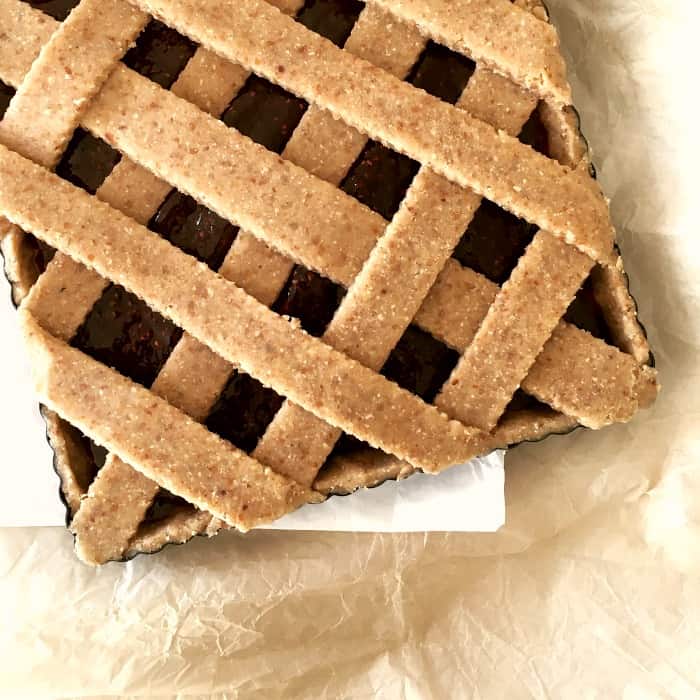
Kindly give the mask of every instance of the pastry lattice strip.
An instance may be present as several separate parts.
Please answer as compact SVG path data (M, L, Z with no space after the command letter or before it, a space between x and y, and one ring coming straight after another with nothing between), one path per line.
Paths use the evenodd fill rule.
M428 469L459 463L473 457L478 432L448 418L409 392L326 345L260 304L239 288L136 222L18 155L0 146L0 207L16 223L140 297L153 308L241 369L315 414L381 449ZM396 435L395 420L413 429L411 436ZM49 209L36 207L38 192L55 204ZM93 232L89 238L82 234L86 229Z
M365 218L351 217L333 189L314 188L316 209L343 219L357 244L348 253L349 259L342 262L321 247L322 232L313 230L314 209L305 212L310 218L300 226L301 205L295 195L304 188L292 168L281 174L268 153L266 163L271 176L279 174L281 181L268 181L265 187L256 187L233 162L223 160L233 149L250 154L250 158L261 158L260 149L251 150L230 135L220 144L224 154L218 160L212 154L205 171L196 155L223 138L224 126L217 122L199 119L173 97L166 99L127 69L118 66L87 114L83 125L123 152L229 220L235 221L278 249L282 248L308 267L346 285L353 279L381 230L382 223L376 216L374 226ZM488 170L477 191L515 214L574 240L583 248L592 247L598 258L611 259L612 232L604 200L593 181L563 167L514 140L501 136L489 126L381 71L371 77L389 79L388 93L393 87L410 97L405 113L434 110L437 125L425 124L426 131L438 134L429 140L438 148L444 135L447 144L470 153L449 152L441 161L443 171L454 158L464 170L468 161L477 159L482 165L472 172ZM368 65L316 36L290 19L311 40L320 39L323 47L351 61L349 67L364 73ZM260 207L270 206L270 189L276 187L279 193L273 201L279 215L274 223L259 221ZM245 183L245 193L233 208L230 201L239 193L230 189L235 182ZM6 72L10 82L17 85L22 78L14 64ZM416 141L421 135L421 127L412 121L406 129ZM170 150L163 149L163 124L170 124L168 131ZM419 147L402 149L420 161ZM146 103L151 107L148 120L140 111ZM470 147L471 125L479 131ZM216 187L216 182L227 182L229 188ZM274 14L274 20L283 20L285 16ZM363 129L376 138L376 131ZM14 28L22 36L21 25ZM495 196L500 188L504 197ZM545 200L551 197L557 206ZM275 9L263 2L270 12Z
M60 26L55 41L49 42L50 35L45 33L47 23L39 22L28 30L39 38L47 37L39 45L41 52L35 61L33 55L17 92L0 123L0 141L46 167L53 168L58 162L84 111L126 49L143 28L148 16L122 1L87 0L80 5L67 21ZM28 5L10 3L0 6L0 17L5 31L12 31L14 25L21 25L31 10ZM3 220L0 224L4 249L10 241L15 249L20 247L23 236L22 231ZM22 66L30 55L25 45L7 47L12 63ZM36 113L52 115L50 119L35 119ZM99 42L89 40L95 32L102 37ZM21 289L18 296L19 301L27 290Z
M73 300L68 299L64 296L62 297L65 303L65 307L70 309L74 309L76 307L70 302ZM60 258L57 260L57 264L60 261L64 268L66 265L67 261L65 261ZM80 287L83 291L91 285L88 284L81 284ZM50 275L46 275L42 281L42 283L46 280L50 278ZM39 286L41 289L45 289L46 285L43 284ZM51 266L55 269L58 269L59 265L57 265L59 264ZM58 329L63 331L67 330L64 328L60 328L62 329ZM70 337L71 333L66 333L67 336ZM100 285L97 286L98 290L99 290ZM419 48L421 44L419 44L417 48ZM320 113L318 113L317 116L320 116ZM109 185L111 182L107 184L109 188ZM371 13L375 15L377 14L375 13ZM54 314L54 319L52 320L55 320L55 316ZM376 19L374 23L376 24ZM412 63L413 61L409 62ZM418 42L413 42L416 43ZM409 67L408 65L407 68ZM105 189L107 188L102 188ZM111 188L114 189L116 188ZM147 212L150 213L152 212Z
M98 275L59 255L34 289L29 305L54 332L67 339L71 337L103 288ZM186 337L177 348L159 376L154 389L196 417L204 418L231 372L229 366L191 338ZM110 493L113 499L128 494L129 498L119 504L99 504L100 499L90 498L73 526L78 530L83 520L94 526L96 513L91 512L104 506L110 514L116 511L120 513L120 522L132 520L134 530L153 497L155 486L136 473L126 474L128 467L109 459L92 490ZM258 297L272 303L288 275L292 263L269 250L261 251L258 243L256 252L265 254L268 274L262 275L263 287L253 278L243 285ZM407 28L396 32L395 50L390 49L383 62L399 72L407 73L425 43L416 32ZM386 18L381 11L370 9L362 15L348 43L354 50L374 51ZM338 129L326 113L311 108L297 131L314 134L317 146L319 132L324 133L329 144L338 139ZM245 272L239 264L251 258L251 243L256 240L241 231L237 240L236 249L224 266L223 275L238 281ZM137 193L155 191L156 196L145 197L151 203L144 209L142 201L136 208L131 201L128 207L139 220L146 221L163 195L143 170L133 190ZM124 210L123 187L129 180L118 176L122 168L118 167L97 194L102 198ZM338 182L367 140L352 130L345 130L344 140L347 145L341 152L344 162L330 164L339 166ZM290 141L287 156L309 159L308 135ZM186 70L173 88L176 93L182 93L182 83L203 84L208 72ZM198 376L203 365L208 369L207 380L213 391L208 392ZM276 263L283 269L277 276L268 273ZM121 488L111 491L108 487L116 478ZM134 506L143 501L143 507L134 514ZM90 527L93 535L99 536L99 527ZM330 179L329 164L324 163L324 170ZM116 477L123 473L131 478L122 480ZM238 267L238 276L232 273L231 267ZM62 302L58 308L55 303L57 296ZM259 254L256 259L256 268L261 263ZM195 377L196 381L187 383L188 377ZM92 288L95 294L84 294ZM270 279L277 283L270 287Z
M399 209L352 285L323 336L324 341L379 372L411 322L425 303L432 287L481 203L481 198L423 167L415 177ZM277 414L253 453L264 463L302 483L311 484L340 436L337 428L323 423L287 400ZM511 133L518 134L537 103L524 91L490 72L477 68L457 105L473 113L478 111L484 93L497 101L506 100L511 106L510 111L502 116L497 126Z
M334 114L348 124L438 172L446 178L476 192L509 211L573 243L599 262L611 263L614 234L605 200L595 180L566 168L466 113L421 91L324 40L262 0L240 0L223 10L215 0L142 0L138 4L179 31L233 61L251 68L254 72ZM530 17L529 13L507 2L509 13Z
M358 213L364 213L366 216L365 221L366 223L370 217L366 215L366 212L360 212L358 209ZM377 217L371 217L375 219L376 222ZM324 272L328 273L327 269L326 271L325 269ZM346 198L346 202L348 199L350 198ZM99 131L98 129L98 133L100 133ZM379 225L383 225L383 223Z
M475 84L479 81L474 81L476 82L472 84ZM46 276L45 275L45 277L46 277Z

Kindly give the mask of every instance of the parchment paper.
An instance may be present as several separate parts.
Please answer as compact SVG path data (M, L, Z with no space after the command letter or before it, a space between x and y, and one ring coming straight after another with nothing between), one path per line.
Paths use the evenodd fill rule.
M507 525L497 534L351 534L259 532L246 537L228 535L95 571L74 562L69 535L59 528L5 530L0 537L0 695L177 697L276 698L700 698L700 332L700 245L698 241L697 123L698 11L693 0L550 0L570 61L575 94L603 184L611 198L626 263L656 354L664 389L656 406L629 425L564 437L514 449L506 458Z

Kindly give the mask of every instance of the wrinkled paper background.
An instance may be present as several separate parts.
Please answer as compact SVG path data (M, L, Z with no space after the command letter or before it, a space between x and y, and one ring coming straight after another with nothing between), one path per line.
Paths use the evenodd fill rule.
M308 698L700 698L700 313L700 252L696 230L698 216L696 87L698 10L693 0L550 0L570 63L576 98L613 211L633 289L649 331L665 388L656 406L629 425L559 437L513 450L506 458L507 525L497 534L367 534L258 532L244 537L232 534L168 549L156 556L94 570L75 562L68 533L58 528L0 530L0 696L136 696Z

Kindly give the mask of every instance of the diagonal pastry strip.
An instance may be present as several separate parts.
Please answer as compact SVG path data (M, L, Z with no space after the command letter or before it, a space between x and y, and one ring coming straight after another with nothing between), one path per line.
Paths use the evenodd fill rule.
M498 293L475 337L436 399L436 405L453 417L488 432L494 428L512 397L592 268L593 262L581 252L540 230L525 251L508 280Z
M221 55L238 62L288 90L328 110L357 129L428 166L454 182L475 191L513 213L566 240L600 262L610 264L613 260L613 233L606 202L596 182L584 173L573 171L541 155L513 138L346 52L286 16L262 0L241 0L223 4L214 0L141 0L136 4Z
M615 422L624 422L630 419L638 409L648 407L657 392L656 370L640 364L631 356L564 321L560 321L520 386L528 393L587 427L598 429ZM466 353L499 293L499 286L478 273L449 260L431 291L435 304L424 304L416 318L423 326L431 326L434 334L447 345L461 353ZM456 298L468 299L470 303L450 306L445 302Z
M70 340L108 283L93 270L58 252L32 289L26 301L31 311L41 319L42 325L58 337ZM221 58L205 49L199 47L171 88L174 94L215 115L221 114L249 77L248 71ZM169 184L128 158L123 158L115 167L98 190L96 196L128 216L145 225L156 212L172 189ZM300 0L285 0L284 6L300 6Z
M241 369L318 416L365 441L422 468L432 469L462 462L474 456L475 438L478 432L448 418L411 394L290 324L231 283L131 219L20 156L0 146L0 209L9 219L147 301L149 305ZM38 206L49 199L52 206Z
M47 333L26 310L19 313L27 349L32 360L36 389L43 403L57 411L96 442L117 454L127 463L132 464L165 487L243 531L270 521L306 503L320 500L313 492L263 466L151 392ZM118 413L113 410L114 405L121 407Z
M332 458L313 483L314 489L326 495L346 495L358 489L376 486L390 479L404 479L417 471L408 464L394 457L372 449L358 451L342 457ZM577 424L576 419L552 411L548 414L531 410L522 410L505 415L494 432L484 438L483 453L519 444L525 441L538 441L548 435L566 433L574 429Z
M221 216L249 231L270 245L337 282L347 285L360 268L385 226L383 218L337 188L315 177L148 80L125 68L116 70L84 119L84 126L182 192L188 194ZM164 124L173 132L164 135Z
M0 123L0 142L48 168L53 168L59 160L90 101L100 88L129 46L145 25L148 16L122 0L83 0L54 33L47 36L36 59L29 63L28 70ZM0 235L5 256L21 251L24 236L22 231L6 222L0 222ZM14 30L7 15L12 11L12 4L2 2L0 6L0 25L3 29L2 40L7 43L7 32ZM12 63L23 65L29 56L23 47L8 47ZM12 12L15 21L24 22L27 5ZM29 290L15 289L16 301L21 300ZM37 36L43 36L44 22L36 28ZM100 36L99 42L91 39L96 35Z
M71 528L75 535L76 552L83 561L96 564L120 557L161 486L110 453L79 508L75 508ZM34 313L42 326L67 341L72 337L108 283L99 274L59 252L35 285L25 303L25 307ZM204 346L186 336L169 357L152 390L197 420L202 418L209 407L209 397L217 395L219 385L214 385L217 367L230 365ZM173 92L213 114L220 114L243 85L249 74L241 68L199 47L171 88ZM115 168L95 195L145 225L171 190L170 186L142 167L125 158ZM205 378L201 376L201 367L205 364L211 371ZM193 359L199 364L191 368ZM213 516L206 514L209 523Z
M357 273L386 224L383 218L340 190L288 162L158 85L123 66L118 66L84 116L82 126L184 193L189 194L224 218L240 226L309 268L347 286ZM0 52L0 77L18 86L23 75L9 58L24 29L19 20L33 27L41 13L35 10L30 15L9 13L8 21L17 20L8 30L9 50ZM0 20L4 5L24 4L15 0L0 0Z
M164 382L164 387L167 383L169 395L176 397L179 402L188 394L184 386L181 391L177 391L178 385L178 377L184 376L188 376L188 370L183 370L185 371L180 373L176 372L166 372L163 378ZM443 315L445 311L449 311L450 305L446 304L444 308L441 312L434 314L435 318L439 318ZM478 77L478 72L470 82L470 87L475 87L479 84ZM207 404L206 398L201 401L202 406L198 407L197 411L202 411L204 406ZM222 381L224 381L223 377L228 377L228 372L224 369L222 372ZM186 345L192 346L196 350L197 342L191 342ZM487 100L483 100L483 106L487 108L489 101ZM176 353L178 357L185 357L187 353L183 352L181 356L180 353ZM213 387L211 393L213 396L216 392L216 387ZM490 117L487 111L483 118L487 119ZM288 263L283 263L283 267L288 270ZM423 309L430 308L430 304L426 303ZM271 252L267 250L266 256L269 259ZM317 110L318 115L322 115L325 114ZM470 107L474 111L475 104ZM273 288L277 288L277 284L273 284ZM195 376L194 371L189 376ZM238 280L238 277L234 276L234 279ZM194 369L195 365L191 365L192 369ZM252 240L249 236L247 240ZM166 377L169 381L165 382ZM429 331L434 329L428 328ZM499 113L497 109L495 113ZM454 298L450 301L454 302ZM450 306L454 306L453 302ZM243 235L240 240L243 240ZM279 278L282 279L284 275ZM505 83L507 81L501 81ZM216 385L216 382L212 383Z
M114 71L84 117L83 126L178 188L278 249L337 282L349 285L382 230L381 218L351 205L351 198L294 167L122 65ZM354 126L408 154L464 186L470 186L494 202L574 244L601 262L611 262L613 233L605 200L593 179L562 166L482 122L338 48L265 3L260 12L287 31L309 51L320 52L312 63L293 54L294 74L301 85L290 86L291 65L284 68L285 83L274 70L266 77L298 92L343 117L316 88L331 91L326 97L340 100L354 113L358 108L365 118ZM232 8L214 32L224 42L213 47L228 59L237 60L226 39L243 41L244 36L226 34L229 19L242 32L252 32L239 15L252 0ZM317 224L332 215L331 225L346 226L349 235L324 243ZM0 52L0 77L18 85L22 74L6 52ZM16 23L10 28L9 42L23 44L12 32L22 38L24 27ZM339 72L337 76L313 75L314 64L322 71L325 64ZM253 49L263 62L272 60L267 48ZM382 132L387 129L404 137L403 146ZM173 12L180 2L172 2L166 9ZM375 128L362 128L370 117ZM342 91L331 89L334 84L345 84ZM0 0L1 5L18 0ZM256 35L254 43L265 44Z
M481 204L481 198L423 167L416 176L396 214L353 283L323 336L325 342L370 368L380 370L428 295L436 279ZM303 484L311 484L340 436L338 429L325 423L287 400L276 415L255 449L254 457ZM536 99L506 79L478 67L457 104L464 109L477 113L489 103L507 99L510 109L498 115L494 124L510 133L518 134L536 105ZM462 306L459 296L449 301L451 306Z
M13 150L48 168L55 167L93 97L101 87L118 62L149 20L149 16L123 0L82 0L42 48L12 99L0 125L0 141Z
M288 269L289 262L284 260L279 254L265 248L264 244L248 235L245 234L239 237L239 241L243 240L244 238L251 243L256 245L259 252L261 252L261 255L257 256L257 259L264 262L266 258L271 264L270 269L281 269L281 267L285 267ZM593 341L593 339L586 335L586 334L571 327L568 327L568 330L573 331L571 335L566 336L566 343L562 342L559 350L563 352L562 360L566 358L567 354L571 355L567 351L569 344L576 342L577 340L581 340L580 348L582 351L590 348L590 344L588 341ZM338 122L336 122L331 119L327 119L326 122L327 125L332 126L331 125L339 127L337 131L341 134L346 133L352 133L352 129L349 129ZM320 118L320 116L326 116L327 118L327 113L322 112L312 105L309 112L316 112ZM454 269L459 268L460 273L467 273L471 271L462 269L459 265L455 264L454 266L448 264L448 269ZM608 355L618 352L613 348L609 348L603 343L599 341L594 341L597 343L603 348L607 348L607 350L612 352ZM609 369L610 365L611 358L606 356L604 364L607 363L606 368ZM178 371L176 371L171 374L171 381L176 381ZM196 416L199 410L200 413L203 409L202 407L197 408L193 407L192 414L193 412ZM431 322L435 324L434 333L436 329L438 329L440 324L435 322L435 318L433 318ZM543 381L546 383L547 372L544 372L543 378L537 381ZM362 15L365 16L369 15L369 11L375 9L371 7ZM425 304L423 310L432 308L430 304ZM211 357L211 352L203 346L199 346L202 347ZM488 121L488 116L484 117L484 116L479 115L480 118ZM342 169L343 165L340 161L337 168ZM183 396L187 395L186 386L183 391ZM533 386L533 393L535 393L536 388L536 382ZM355 141L360 144L362 136ZM596 396L593 400L599 400L600 396ZM186 524L184 522L179 525L186 527ZM188 369L184 369L185 375L187 375ZM436 285L433 291L439 287L441 285ZM450 311L450 307L446 307L446 311ZM280 261L281 265L278 265L276 261ZM503 431L499 428L498 432L502 433ZM276 281L272 286L273 287L277 285ZM196 365L192 365L192 369L194 369ZM533 366L533 372L537 369ZM487 281L482 279L483 283ZM542 355L544 356L545 352L543 351ZM198 514L201 516L207 514ZM185 358L184 355L180 360ZM197 345L196 341L192 341ZM317 171L313 168L315 173ZM66 258L67 261L71 259ZM303 145L303 140L301 140L301 141ZM484 286L482 285L482 291ZM179 363L175 363L176 366ZM435 311L434 307L432 310ZM441 275L442 280L443 275ZM330 127L328 130L330 131ZM564 326L566 328L565 323ZM431 294L432 297L432 291ZM494 294L495 297L495 291Z
M138 472L126 468L123 462L109 455L72 523L79 555L86 561L97 563L121 557L159 487ZM228 380L233 368L213 352L190 336L185 335L167 360L151 389L198 420L203 420ZM310 106L284 151L284 157L334 184L339 183L366 143L367 138L320 109ZM97 274L59 253L33 289L26 303L44 326L67 340L71 337L98 297L84 292ZM223 276L235 282L266 305L272 304L287 280L293 263L246 232L241 230L220 271ZM386 14L378 8L368 8L361 15L346 44L347 48L370 58L398 75L405 75L418 58L425 42L413 28L397 24L389 38L385 36ZM212 113L221 112L248 73L200 47L171 90ZM162 200L156 178L142 169L133 187L118 165L96 195L144 224L152 215L155 202ZM154 183L142 182L146 172Z
M561 105L571 104L571 94L566 75L566 66L560 51L556 30L550 23L539 20L532 12L520 8L510 0L482 0L478 2L456 2L452 0L368 0L384 8L402 20L413 23L427 36L513 80L542 98L552 100Z

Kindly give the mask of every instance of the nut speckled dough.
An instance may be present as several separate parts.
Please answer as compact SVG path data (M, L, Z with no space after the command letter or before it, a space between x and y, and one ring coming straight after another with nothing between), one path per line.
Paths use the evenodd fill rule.
M0 124L0 142L49 169L56 165L90 101L149 19L148 15L139 11L123 0L82 0L44 46L17 90Z
M159 488L138 472L125 470L117 458L110 456L98 475L94 488L98 488L103 480L111 480L112 468L118 471L121 490L131 491L131 498L117 509L117 518L109 506L111 489L101 487L99 499L89 498L72 525L80 541L80 554L94 561L120 557ZM185 335L166 362L152 389L194 417L204 418L230 376L232 366L190 336ZM367 137L331 117L327 112L311 107L306 113L284 152L284 157L336 184L341 180L367 141ZM28 306L55 333L61 327L61 337L70 337L96 300L83 292L97 277L97 293L102 290L101 277L77 263L69 275L52 263L28 299ZM241 231L219 272L235 282L267 306L273 302L286 281L293 263L245 231ZM400 75L405 75L418 57L426 41L414 30L397 23L390 39L382 41L389 18L381 9L369 8L362 14L346 44L347 49L360 52ZM223 109L248 75L246 71L200 48L173 86L174 93L214 113ZM125 169L117 167L98 192L98 196L144 224L154 212L153 204L163 200L159 188L168 186L144 169L138 169L151 178L150 188L157 191L150 196L139 197L138 192L148 192L150 184L135 176L133 185L122 174ZM82 533L84 521L94 524L101 515L111 534L111 540L104 535L97 539L98 527ZM59 308L55 303L58 285L61 289ZM59 253L56 258L74 262ZM139 168L127 160L122 163L131 164L131 170ZM208 521L206 527L210 532L213 527ZM299 9L295 6L287 5L287 9Z
M158 485L140 472L133 470L112 454L108 456L78 514L72 523L79 555L85 560L98 563L121 557L159 489ZM99 274L59 252L33 289L25 304L54 335L67 339L71 338L108 283ZM229 364L186 334L165 363L152 389L198 420L203 420L229 375ZM221 114L248 77L248 71L223 59L203 48L198 48L172 87L172 92L214 115ZM149 220L171 190L170 185L129 159L123 158L96 193L98 197L144 225ZM63 487L69 498L76 499L72 482L66 482ZM300 1L283 3L291 11L299 8ZM214 530L217 525L210 518L205 527Z
M268 522L306 503L320 500L313 492L260 464L151 392L47 333L27 312L21 312L21 321L27 348L33 360L34 381L41 400L52 409L57 409L73 424L128 462L158 481L164 487L182 495L192 503L217 515L234 527L246 530L262 522ZM114 412L113 406L120 406L120 412Z
M657 392L656 372L638 362L634 357L616 348L561 320L535 361L520 386L528 393L588 427L599 428L614 422L625 421L639 409L647 407ZM498 294L499 287L481 275L450 260L445 266L431 292L434 304L424 304L416 318L425 327L431 327L435 336L460 353L464 353L470 345ZM448 298L468 300L459 305L447 303Z
M431 469L459 463L474 456L473 441L478 432L448 418L413 395L295 327L201 263L127 217L20 156L0 146L0 209L14 222L147 301L154 308L247 373L338 427L421 468ZM48 198L53 203L51 208L38 206ZM81 234L87 227L93 231L89 238Z
M436 405L469 425L475 425L486 431L493 429L516 390L592 268L592 261L577 250L541 230L526 250L509 278L497 295L475 337L436 400Z
M119 65L113 72L85 115L82 125L181 191L191 195L221 216L232 221L311 268L338 282L349 285L386 225L382 218L343 192L256 144L221 122L127 68ZM4 70L5 52L0 54L0 77L19 85L22 77L15 71ZM22 34L22 28L13 26L9 29Z
M37 14L27 3L0 2L0 25L3 29L3 42L11 41L2 71L17 75L18 89L0 122L0 142L49 168L53 168L61 156L90 101L148 19L147 15L121 0L89 0L81 3L56 32L51 33L56 23L49 18L32 21ZM7 270L17 284L13 292L16 301L20 302L29 291L29 287L24 280L19 280L21 270L26 270L31 264L24 252L22 231L5 221L0 223L0 240ZM19 37L9 38L17 27L21 28Z
M456 241L460 214L467 223L480 198L424 167L377 247L373 245L387 223L344 195L334 195L320 180L293 170L299 179L290 185L285 163L235 136L228 138L203 114L120 66L83 118L84 125L137 160L140 165L124 159L97 194L100 198L143 223L169 190L168 180L234 221L250 225L251 232L242 231L221 268L222 276L234 281L263 303L271 304L295 261L307 264L351 288L324 340L372 367L377 368L413 315L420 326L462 352L480 343L491 353L494 343L480 326L489 324L489 314L497 311L506 328L501 356L519 357L515 367L500 362L489 367L491 374L478 378L502 404L513 393L517 378L532 366L522 385L525 390L566 414L521 411L516 415L506 414L491 435L463 432L473 454L575 425L576 421L595 427L627 418L639 407L651 402L656 393L655 373L621 352L558 320L557 305L562 306L568 290L558 288L543 319L533 316L539 290L524 277L501 291L482 277L445 258ZM471 35L471 56L485 52L462 100L473 117L515 134L537 99L506 77L523 70L522 85L555 85L558 79L551 66L561 65L560 87L568 91L554 31L549 25L525 16L504 0L483 0L455 6L442 0L385 0L366 7L342 52L255 0L235 4L236 22L252 11L258 21L256 29L282 32L272 54L259 57L259 47L247 45L248 37L221 38L221 27L211 25L212 46L231 59L231 44L253 60L245 64L272 71L272 81L309 88L317 104L312 104L282 156L332 185L338 183L365 144L375 125L384 115L370 96L358 94L353 106L343 92L353 87L354 76L346 76L342 84L310 86L299 73L298 55L275 66L274 61L300 37L309 38L320 53L313 55L313 75L323 75L325 58L333 70L349 60L362 68L359 82L371 76L391 87L391 75L404 76L426 43L420 32L456 46ZM164 524L145 528L128 543L158 487L112 453L74 521L81 557L95 563L123 555L125 551L152 551L168 541L183 541L198 532L215 532L222 524L209 513L190 510L176 513ZM560 227L556 233L593 257L612 265L597 275L596 291L608 313L621 320L612 330L628 343L618 342L642 362L644 346L629 298L623 291L624 275L616 254L607 252L602 224L591 239L586 237L594 200L604 202L582 168L575 172L560 168L562 192L571 187L572 202L590 210L565 213L579 228L577 235ZM203 419L232 369L230 363L186 333L151 389L196 419ZM44 327L60 337L69 338L105 285L104 279L59 252L27 303ZM320 452L295 475L308 484L340 431L288 401L254 454L261 459L267 446L266 462L286 472L274 451L301 437ZM201 47L172 90L175 94L214 114L221 111L248 72ZM0 0L0 20L13 29L7 43L13 51L0 51L0 78L19 86L31 63L31 51L38 53L56 23L15 0ZM199 307L205 319L192 318L192 308L184 311L145 279L147 265L131 249L122 251L124 263L134 268L118 279L131 281L151 304L155 294L156 306L202 337L230 360L227 331L217 316L220 277L199 287L214 299L213 309ZM394 456L368 450L353 467L352 458L337 459L314 484L323 492L332 492L411 473L416 468ZM276 231L280 202L298 192L312 200L319 195L325 205L317 210L322 218L330 199L348 215L333 220L336 232L331 245L320 244L312 229L303 229L300 242L294 235L295 217L287 218L289 228L280 235ZM198 171L195 157L187 162L187 150L221 148L221 138L253 176L236 207L230 208L215 181L207 181L206 167L220 168L218 175L230 174L231 164L213 156ZM575 168L583 154L569 108L558 104L551 93L540 111L549 130L551 151L562 163ZM83 259L103 272L114 269L110 255L120 252L119 242L98 240L96 247L45 227L44 233ZM467 122L476 138L471 151L456 153L459 158L476 156L487 141L504 157L509 152L522 160L530 152L479 122ZM175 22L186 20L185 33L197 32L201 19L187 12L215 10L213 2L171 2L162 12L174 12ZM427 147L411 118L395 127L393 119L389 136L412 155ZM443 147L439 133L435 151L422 161L459 182L461 162L451 162L454 151ZM525 178L499 202L506 208L529 207L542 194ZM572 257L591 267L589 259L541 231L536 241L546 236L554 242L549 269L560 269ZM389 91L389 105L397 109L402 103L433 108L436 101L424 103L400 84L399 92ZM526 348L512 340L528 318L541 328ZM506 42L519 31L532 40L518 58ZM158 262L181 274L192 267L181 259L160 256ZM60 280L70 283L63 303L53 309ZM461 13L473 13L471 26L449 25ZM343 227L361 217L353 236L344 235ZM388 72L377 72L350 55L365 58ZM530 253L521 260L522 269L538 267ZM490 172L480 172L486 179L473 188L478 192L489 187ZM274 3L291 12L300 5L294 0ZM458 390L445 407L450 410L463 399ZM427 246L422 233L429 229L437 233ZM284 421L286 415L307 417L299 423ZM2 246L12 248L13 236L4 234ZM197 132L179 141L182 128ZM334 118L341 114L361 132ZM491 48L481 41L493 30ZM550 51L554 61L535 62ZM10 184L2 207L9 211ZM115 528L104 527L119 512ZM490 427L495 420L484 413L484 423ZM445 119L457 111L445 105ZM493 72L484 68L497 56ZM526 167L552 161L534 159ZM263 327L269 318L264 314L257 319ZM226 83L234 84L233 93L226 93ZM405 260L414 261L414 276ZM516 3L531 10L530 1ZM290 449L286 459L300 456ZM20 205L14 215L25 217ZM55 387L55 397L67 387ZM464 127L464 119L450 125ZM407 20L402 21L378 4ZM217 87L217 75L226 78ZM524 197L521 184L530 188ZM251 190L253 203L245 200ZM381 34L390 30L390 40ZM449 422L450 429L463 430Z
M571 104L571 93L566 76L566 65L560 53L557 33L553 26L539 19L526 9L520 9L509 0L395 0L369 0L389 10L398 17L417 25L422 32L436 41L464 54L501 73L543 98L565 105Z
M481 203L481 198L423 167L416 176L395 216L352 285L323 336L324 340L337 349L376 370L381 368L415 316ZM304 484L311 484L342 433L287 400L275 417L253 453L261 461ZM477 69L458 102L459 107L469 111L479 111L482 103L497 102L501 89L510 97L510 108L499 115L495 124L511 133L518 134L537 102L523 90L509 88L505 80L484 69Z
M212 0L139 0L139 5L217 53L237 61L292 92L333 112L338 118L428 166L458 184L472 189L508 210L567 240L600 262L613 262L613 233L606 201L594 180L541 155L510 136L346 52L286 16L262 0L237 0L228 4Z
M121 0L83 0L67 19L42 47L41 52L31 64L0 122L0 142L48 168L53 168L63 153L84 112L118 61L145 25L149 16ZM4 223L2 227L3 252L6 257L19 254L23 232ZM0 9L0 25L4 28L3 41L12 30L9 16L12 7L4 4ZM13 62L20 66L26 66L29 52L26 44L17 50ZM40 23L34 34L38 39L44 35L45 23ZM14 14L13 21L22 21L26 14L18 9ZM17 290L17 297L22 298L29 290ZM9 260L8 269L14 269L18 262Z

